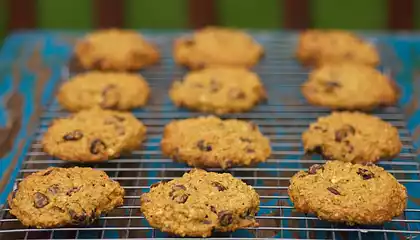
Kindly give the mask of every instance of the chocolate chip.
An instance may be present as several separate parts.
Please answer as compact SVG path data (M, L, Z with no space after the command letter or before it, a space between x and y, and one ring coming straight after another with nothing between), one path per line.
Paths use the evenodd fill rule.
M70 189L66 192L66 195L70 196L74 194L74 193L79 191L81 188L82 187L74 187Z
M204 140L199 140L196 145L197 145L198 149L202 151L212 151L212 148L210 144L206 144Z
M322 169L323 169L323 166L319 164L315 164L311 166L308 171L309 174L316 174L317 170Z
M248 138L242 137L240 137L240 140L243 142L252 143L252 140Z
M39 192L36 192L34 195L34 204L36 208L42 208L48 204L49 202L49 200L47 196Z
M181 194L183 195L173 197L173 201L174 200L178 203L185 203L188 199L189 196L186 194Z
M308 150L308 153L314 153L321 154L322 156L323 152L322 146L318 145L313 148Z
M112 109L117 107L120 98L120 94L117 89L117 86L113 84L108 84L102 91L102 101L100 104L101 107L107 109Z
M202 220L201 222L204 224L212 224L212 221L208 220Z
M177 185L172 186L172 189L177 191L180 190L186 190L186 187L185 186L181 184L177 184Z
M252 213L253 211L250 209L248 209L248 210L240 214L240 217L244 219L251 218L253 218Z
M372 178L374 177L374 173L373 173L370 171L366 169L360 168L359 168L357 172L357 174L361 176L364 179L362 180L367 180Z
M217 211L215 207L214 206L210 206L210 210L214 213L217 214Z
M255 150L251 148L246 148L246 152L249 153L255 153Z
M66 134L63 136L63 140L68 141L74 141L79 140L83 137L83 133L79 130L75 130L71 132Z
M159 182L154 183L149 187L152 188L159 186L160 184L164 184L167 182L161 181Z
M99 139L96 139L92 141L90 148L90 152L95 155L100 153L106 150L106 146L104 142L103 141Z
M335 195L340 195L340 192L334 188L332 187L328 187L327 190L328 190Z
M329 93L334 92L337 88L341 88L343 86L339 83L334 81L325 81L327 82L323 82L323 87L324 85L325 92Z
M194 45L195 43L195 41L191 39L186 39L184 42L184 44L188 47L190 47Z
M54 169L51 169L47 170L44 174L43 172L42 176L46 176L50 174Z
M80 214L79 214L75 211L71 209L69 211L70 218L71 217L73 225L74 224L79 224L83 223L87 221L87 217L85 212L84 211Z
M220 191L225 191L227 188L220 183L218 182L212 182L212 185L218 189Z
M343 127L337 130L336 129L335 136L335 140L336 142L340 142L344 140L344 139L350 135L354 135L355 133L355 128L350 125L344 125Z
M232 223L233 222L233 218L232 214L227 211L221 211L220 213L219 211L218 218L221 226L226 226Z
M125 118L117 115L113 115L114 118L120 122L126 121L125 120Z
M175 192L183 190L184 191L187 189L184 185L180 184L176 184L178 185L173 185L172 188L171 193L170 191L169 196L173 196Z
M55 195L59 193L60 191L60 189L58 184L54 184L50 186L47 190L47 191L53 195Z
M214 79L211 79L210 82L210 91L213 92L218 92L221 88L221 84Z
M244 99L246 98L246 94L240 89L237 88L233 88L229 90L228 94L229 98L234 99Z

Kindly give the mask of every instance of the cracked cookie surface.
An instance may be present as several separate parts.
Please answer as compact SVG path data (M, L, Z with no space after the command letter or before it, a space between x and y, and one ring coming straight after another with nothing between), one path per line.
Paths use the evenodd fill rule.
M202 70L194 71L187 74L182 81L175 81L169 92L170 97L175 105L185 107L203 112L211 112L217 114L223 114L233 112L243 112L249 110L257 104L267 98L264 86L257 75L252 72L241 68L215 67Z
M95 107L100 107L106 109L123 110L127 110L145 105L149 96L150 90L148 85L141 75L136 74L93 71L77 75L64 83L60 88L57 97L59 103L66 109L72 111L78 111Z
M182 236L206 237L211 235L213 231L220 232L234 231L241 228L258 226L255 216L259 209L259 196L253 188L240 180L227 173L219 174L198 169L194 169L190 172L185 174L181 177L168 182L160 182L151 186L150 192L146 193L141 196L141 210L150 225L159 229L162 231Z
M318 118L317 122L311 124L308 129L302 135L303 146L306 152L317 152L323 155L327 158L350 162L374 162L383 159L389 159L399 154L401 150L402 146L397 129L390 124L377 117L358 112L334 112L330 115Z
M144 39L142 35L134 31L129 30L111 29L104 29L88 34L82 39L78 41L75 47L74 52L75 57L82 68L87 69L121 71L128 71L137 70L155 63L159 60L160 56L156 47Z
M271 149L269 139L260 132L258 126L250 122L232 119L225 120L212 116L207 117L203 117L174 121L165 126L163 138L161 142L161 148L163 153L168 156L177 161L184 162L191 166L202 167L220 167L225 169L234 166L246 166L263 162L271 155Z
M366 41L354 34L350 32L335 30L306 30L300 34L298 42L297 52L296 53L297 57L303 64L308 65L320 66L324 64L345 62L349 62L374 67L380 63L380 58L378 52L373 44Z
M334 109L363 110L371 110L379 106L393 105L397 102L399 95L398 90L394 82L386 76L382 74L377 70L373 68L365 66L345 63L347 64L335 64L325 65L312 71L309 76L308 80L302 85L301 89L304 96L308 102L315 105L328 107Z
M91 223L103 213L108 212L114 208L123 204L124 190L117 182L110 179L105 172L88 168L60 168L50 167L50 168L31 174L18 184L18 188L9 195L8 200L10 208L10 213L18 218L24 225L42 228L58 227L68 225L87 225Z
M190 37L183 37L175 41L174 48L174 55L175 61L179 64L188 66L190 68L195 69L218 65L244 67L251 67L257 63L262 56L264 51L261 45L256 42L251 36L244 32L239 30L216 27L207 27L197 31Z
M347 163L339 161L329 161L322 165L316 164L310 167L308 171L300 171L291 178L288 193L295 207L299 212L316 214L321 219L336 222L344 222L351 225L355 224L378 225L390 220L394 217L401 215L406 207L407 201L407 195L406 188L402 185L389 173L382 168L371 164L364 165Z
M130 113L107 110L103 110L99 108L95 108L75 113L68 118L58 119L54 120L42 139L42 143L44 151L51 155L59 158L63 160L84 162L109 160L117 157L122 153L131 151L140 147L141 142L145 139L146 131L146 127Z

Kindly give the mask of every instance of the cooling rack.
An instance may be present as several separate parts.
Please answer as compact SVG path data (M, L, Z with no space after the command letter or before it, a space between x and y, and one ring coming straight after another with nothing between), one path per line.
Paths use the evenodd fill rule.
M402 106L388 107L373 113L397 127L404 145L399 157L391 161L382 161L378 164L391 172L398 180L408 188L409 204L403 215L382 226L350 226L318 220L315 216L296 213L286 193L290 177L299 170L306 169L312 164L325 162L318 156L306 156L303 151L300 138L301 133L318 117L330 113L327 109L307 105L298 88L307 78L308 70L302 67L294 60L293 55L297 34L257 33L253 35L266 49L266 56L254 69L259 75L267 89L268 101L259 105L247 113L224 115L223 118L236 118L253 121L259 125L262 132L271 139L273 153L269 160L252 167L231 168L227 172L253 186L261 197L261 206L257 217L260 227L240 230L230 233L216 233L211 237L220 238L244 238L321 239L413 239L420 234L420 199L416 191L420 190L419 165ZM164 125L172 120L198 116L202 114L184 109L177 109L169 100L167 92L173 80L182 78L186 71L173 63L171 52L172 41L179 33L147 35L151 40L157 43L162 53L161 63L141 72L150 85L152 92L150 101L145 108L133 111L133 114L147 125L148 131L147 139L142 148L127 156L104 163L87 165L107 172L110 177L120 182L126 191L124 205L104 216L89 227L71 227L48 229L37 229L24 227L9 213L7 203L0 210L0 239L92 239L173 237L150 227L139 210L139 197L141 193L149 191L149 185L162 180L169 180L180 176L191 168L181 163L175 163L162 155L159 146ZM70 167L75 165L51 157L42 152L39 141L53 119L68 115L53 98L42 115L34 135L32 143L21 165L15 184L31 173L51 166ZM63 65L62 80L75 73ZM377 39L371 39L379 45L383 44ZM208 170L220 172L223 170L214 168ZM389 69L384 65L383 70Z

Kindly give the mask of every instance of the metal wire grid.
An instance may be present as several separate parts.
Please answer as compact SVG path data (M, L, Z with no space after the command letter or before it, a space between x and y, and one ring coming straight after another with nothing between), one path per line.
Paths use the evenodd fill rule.
M247 113L227 115L223 117L251 120L259 125L263 133L271 139L273 151L271 158L266 162L253 167L228 169L230 173L254 187L261 197L261 208L257 218L260 224L260 228L251 228L230 233L215 233L212 237L225 238L263 238L270 237L290 239L411 239L420 233L420 199L411 198L408 207L403 215L382 226L356 226L352 227L341 224L334 224L319 220L315 216L302 214L295 212L286 192L290 178L294 173L315 163L323 163L322 159L316 156L304 156L299 136L305 128L318 117L328 114L328 110L307 105L299 92L299 86L307 78L307 71L298 65L292 58L296 35L283 35L255 34L256 39L264 45L267 53L265 57L254 70L259 74L268 91L269 100ZM159 144L164 125L173 119L180 119L202 115L185 109L178 109L171 104L166 92L174 78L181 78L185 71L173 64L171 53L171 42L175 35L162 35L151 38L159 45L162 52L162 63L142 72L152 88L152 96L147 107L132 112L148 126L148 137L142 148L131 155L105 163L86 165L106 171L110 177L120 182L126 191L123 206L102 217L89 227L71 227L51 229L36 229L24 227L12 216L8 213L8 205L0 210L0 239L34 239L45 238L49 239L114 238L132 238L171 237L149 226L139 210L139 197L142 192L147 192L152 183L162 180L169 180L180 176L191 168L181 163L175 163L161 154ZM398 180L412 191L420 187L419 175L420 171L410 135L407 129L401 109L397 107L389 107L374 113L398 128L404 145L401 155L392 161L383 161L379 164L395 175ZM52 119L67 115L54 100L41 118L32 146L21 167L16 183L31 173L52 166L70 167L75 165L51 157L42 152L39 141ZM208 169L212 171L221 171L221 169Z

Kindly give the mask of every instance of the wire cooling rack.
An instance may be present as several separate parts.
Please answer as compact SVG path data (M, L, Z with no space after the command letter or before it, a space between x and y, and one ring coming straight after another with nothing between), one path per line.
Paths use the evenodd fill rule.
M279 36L267 34L256 34L255 38L266 48L266 56L254 69L260 76L266 87L270 99L247 113L227 115L223 118L236 118L253 121L259 125L263 133L271 139L273 153L268 161L252 167L228 169L230 173L254 187L261 197L261 206L257 218L261 227L241 230L230 233L215 233L212 237L223 238L269 238L300 239L413 239L420 234L420 199L410 198L408 207L403 215L382 226L350 226L318 220L315 216L296 213L286 193L290 177L299 170L304 169L315 163L323 163L322 159L316 156L305 156L301 144L300 135L315 118L330 113L327 109L307 105L298 88L307 77L308 70L300 66L293 58L296 35ZM9 214L7 205L0 209L0 239L90 239L172 237L149 226L139 210L139 197L141 193L149 191L149 186L157 181L168 180L178 177L191 168L181 163L175 163L162 155L159 146L164 125L172 120L199 116L199 113L177 108L171 104L167 92L173 80L181 78L186 71L173 63L171 52L172 41L176 34L150 36L160 47L162 54L162 63L141 72L148 81L152 90L152 95L147 107L132 112L148 126L148 136L142 148L131 155L104 163L89 165L85 165L106 171L110 177L120 182L126 191L124 205L102 217L89 227L72 227L49 229L35 229L22 226L19 221ZM410 135L406 127L404 115L399 107L389 107L373 113L397 127L404 145L400 156L392 161L383 161L379 164L393 174L403 184L408 188L409 193L420 189L419 166ZM51 166L70 167L76 165L50 157L43 153L39 142L51 121L55 118L62 117L68 114L60 108L56 101L52 101L42 116L31 147L21 167L16 183L28 175ZM66 79L71 72L65 71L62 79ZM214 171L221 171L221 169L208 169Z

